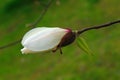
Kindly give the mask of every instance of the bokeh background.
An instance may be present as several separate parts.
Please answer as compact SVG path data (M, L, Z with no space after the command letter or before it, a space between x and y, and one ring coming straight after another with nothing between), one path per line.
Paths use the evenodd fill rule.
M84 38L86 38L85 39L94 53L94 56L89 55L80 50L78 46L77 45L76 41L72 44L66 47L62 48L63 50L63 55L60 55L58 50L56 53L48 52L50 53L45 53L31 54L25 55L21 54L20 50L22 47L20 43L14 46L0 50L0 80L120 80L120 23L115 25L110 26L112 27L97 30L93 30L86 32L80 36ZM70 28L74 30L79 30L83 28L101 24L119 19L120 19L120 0L55 0L52 4L44 17L41 22L36 25L39 26L47 26L49 27L56 26L64 28ZM13 42L20 39L30 28L25 26L26 25L30 23L33 23L38 17L43 9L46 5L49 0L1 0L0 3L0 46L4 45L8 43Z

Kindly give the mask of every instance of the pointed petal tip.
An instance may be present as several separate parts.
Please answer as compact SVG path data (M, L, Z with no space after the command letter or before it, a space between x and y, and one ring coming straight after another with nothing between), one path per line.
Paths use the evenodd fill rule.
M31 52L32 52L32 51L26 48L22 48L24 49L21 49L22 54L27 54Z
M25 54L25 48L24 48L22 49L21 50L22 54Z

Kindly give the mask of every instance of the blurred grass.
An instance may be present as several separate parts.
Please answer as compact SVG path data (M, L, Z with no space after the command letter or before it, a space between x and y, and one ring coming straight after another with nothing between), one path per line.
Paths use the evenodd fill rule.
M0 51L0 80L119 80L120 78L120 62L119 64L120 58L120 36L119 38L120 32L119 33L120 28L120 24L117 24L112 26L108 28L97 30L90 31L83 34L81 36L85 38L94 52L94 56L87 55L79 49L75 41L72 45L63 48L63 55L60 55L58 50L56 53L50 53L22 55L20 51L22 47L20 43L18 45L8 48L1 50ZM75 30L76 29L81 29L85 27L101 24L106 22L115 20L120 18L119 13L120 15L120 4L119 6L120 1L118 0L60 0L60 5L56 5L56 3L53 4L48 11L44 18L38 25L39 26L49 26L47 27L55 26L59 26L64 28L68 27ZM20 8L18 8L18 10L10 12L11 13L4 12L4 10L8 3L12 1L13 0L3 0L5 1L0 1L1 2L0 9L1 9L0 14L0 35L1 33L0 41L0 45L3 45L13 41L15 41L22 37L27 30L29 30L30 29L24 26L27 24L33 22L38 17L42 7L39 5L33 4Z

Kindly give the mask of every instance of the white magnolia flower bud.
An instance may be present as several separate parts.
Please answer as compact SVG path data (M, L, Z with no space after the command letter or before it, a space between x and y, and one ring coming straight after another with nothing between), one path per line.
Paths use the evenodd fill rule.
M57 48L58 47L64 46L68 44L69 44L74 41L74 39L69 41L68 39L72 38L71 37L71 33L73 32L69 29L64 29L56 27L57 28L38 27L40 28L35 28L27 32L24 36L22 40L22 42L21 42L24 47L25 48L21 49L22 53L29 53L42 52L52 50ZM68 33L67 39L68 37L67 41L69 42L65 43L66 40L65 37ZM70 32L70 36L69 34Z

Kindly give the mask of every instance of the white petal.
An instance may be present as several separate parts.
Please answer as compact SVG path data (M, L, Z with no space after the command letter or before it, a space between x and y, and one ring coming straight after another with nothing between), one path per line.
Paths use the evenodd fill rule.
M42 27L40 28L35 28L31 30L25 34L22 40L22 45L26 39L35 34L36 34L41 31L46 29L46 27Z
M33 53L35 52L33 51L32 51L26 48L22 48L24 49L21 49L22 54Z
M42 29L43 30L39 29L42 31L36 30L39 31L33 34L28 37L25 37L25 39L23 38L24 41L22 43L24 46L25 47L30 50L35 51L44 51L52 49L56 47L60 42L63 37L67 32L67 30L66 29L56 28L46 28ZM30 32L27 33L32 34Z

